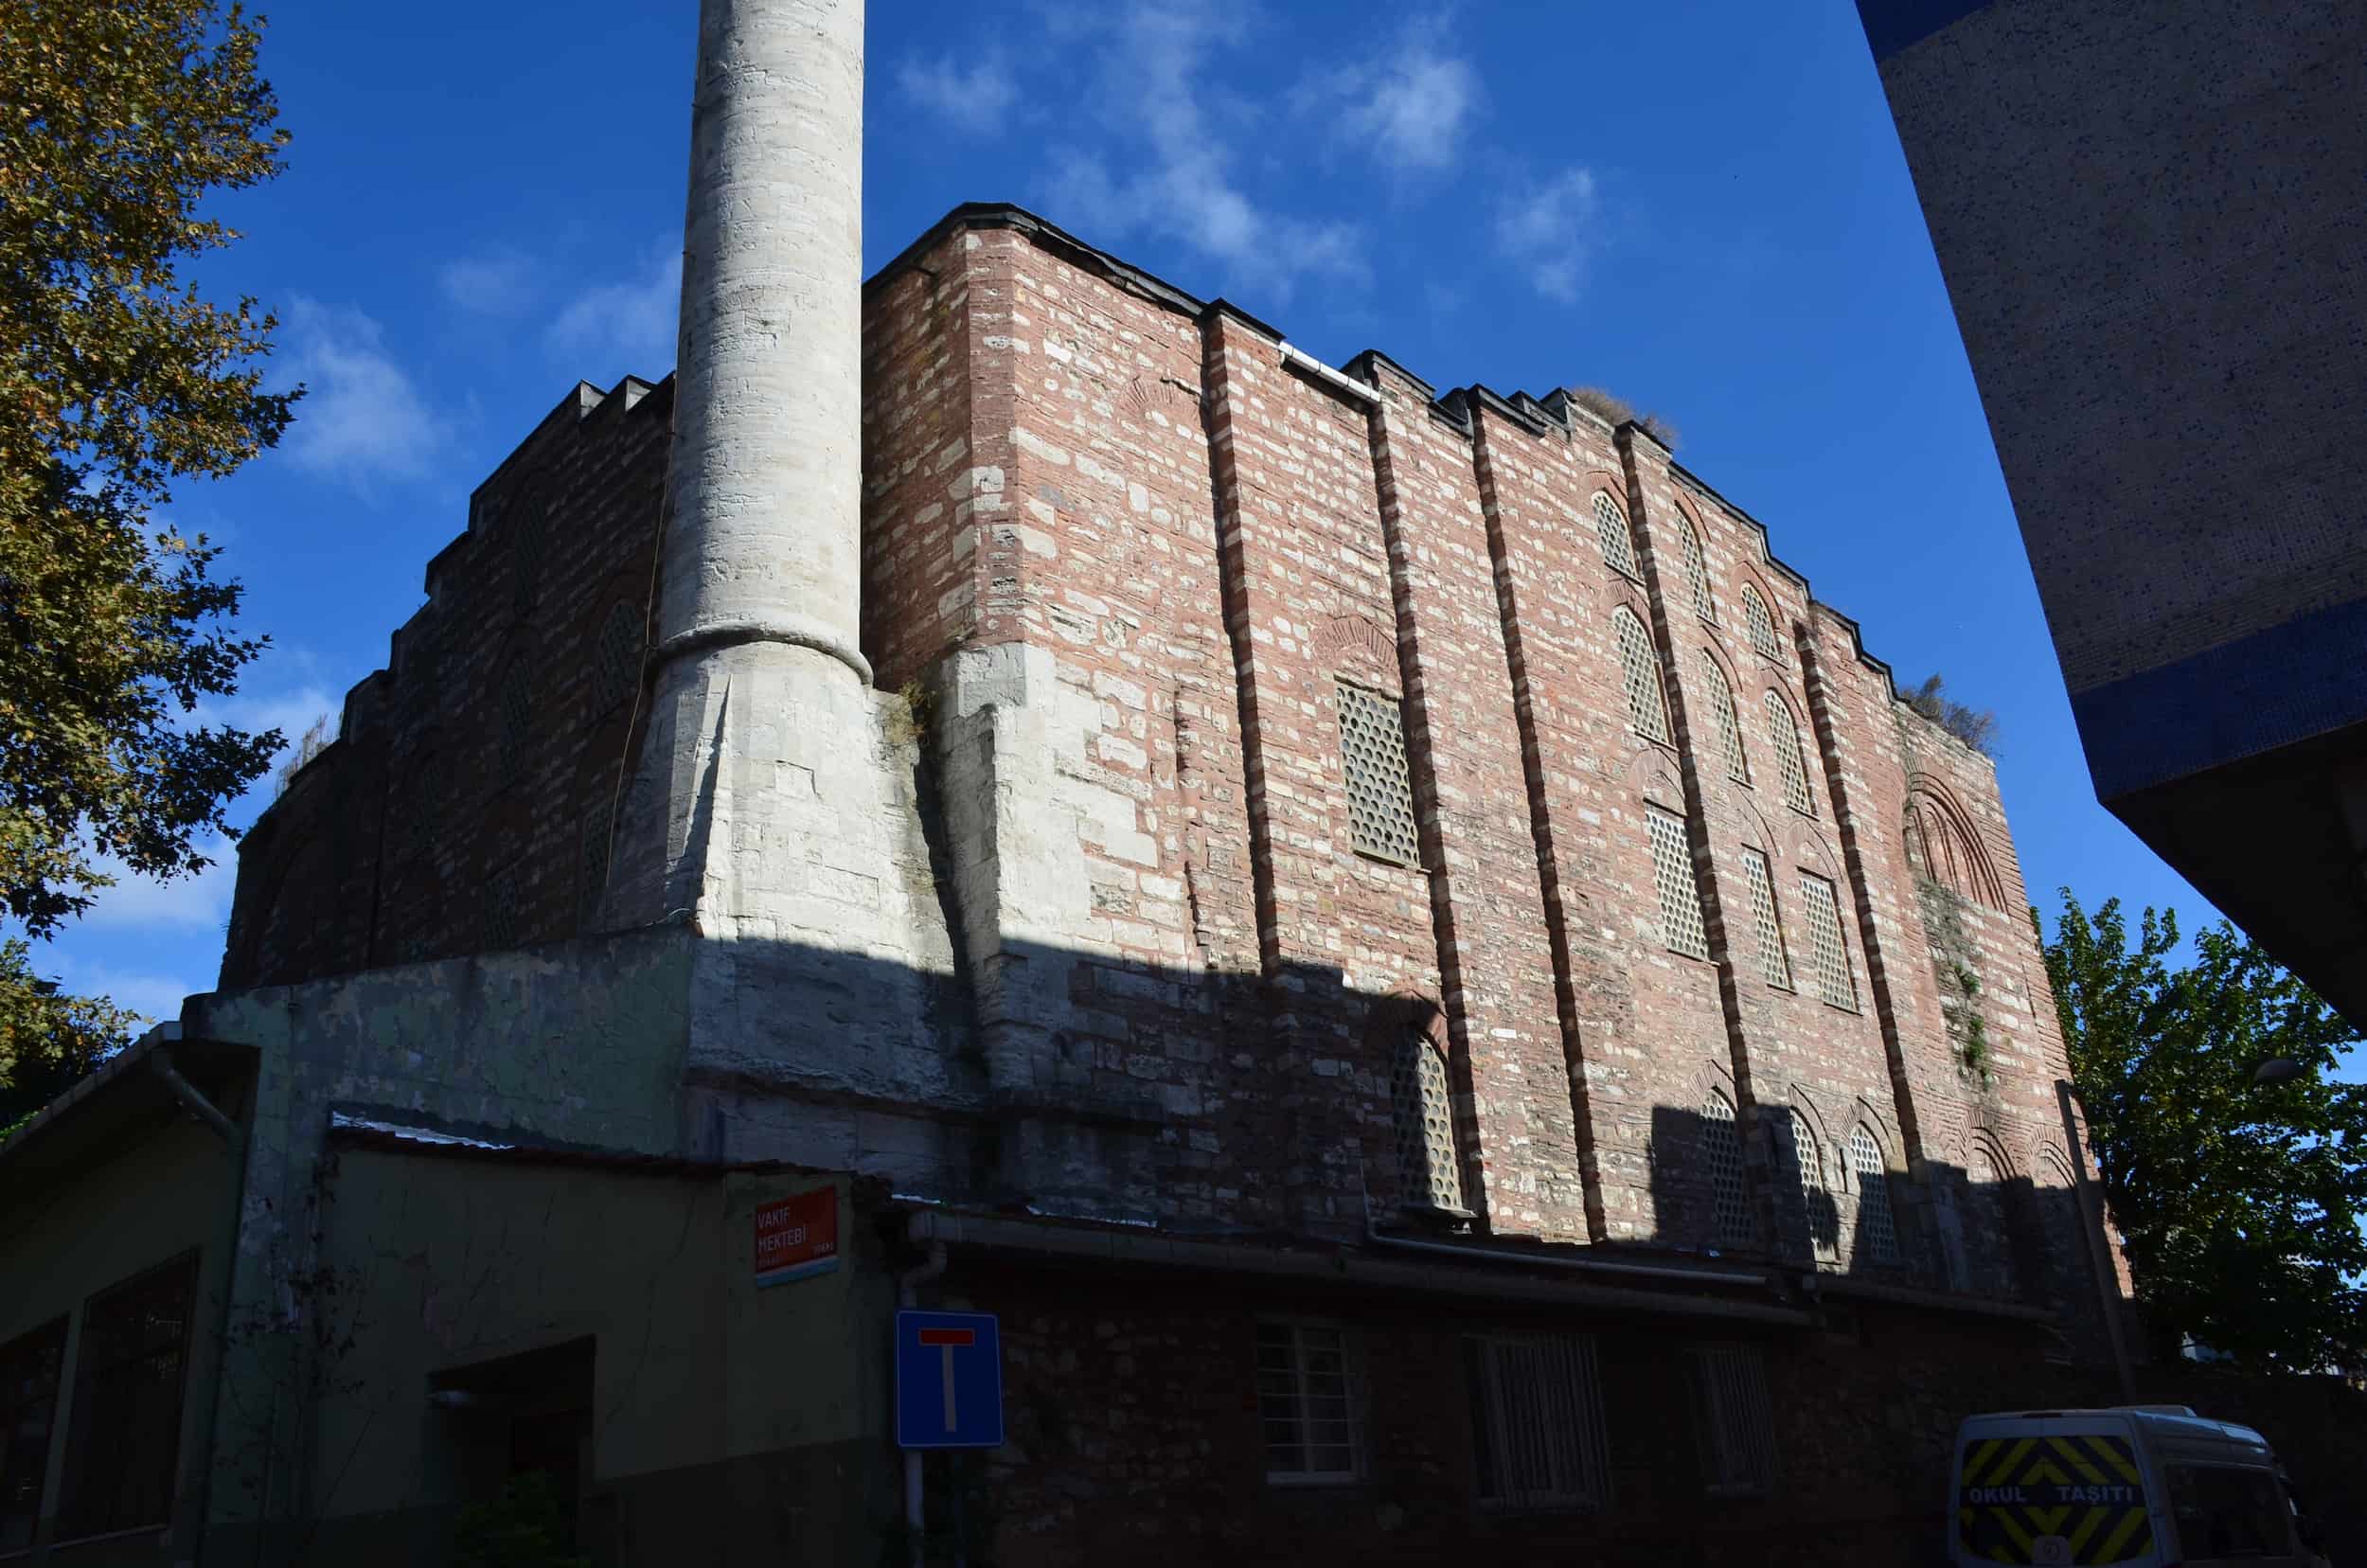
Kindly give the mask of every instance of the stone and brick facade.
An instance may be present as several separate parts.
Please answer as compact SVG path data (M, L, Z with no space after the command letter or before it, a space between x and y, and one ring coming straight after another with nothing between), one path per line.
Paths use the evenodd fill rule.
M1322 1536L1411 1561L1483 1526L1514 1558L1557 1540L1553 1517L1479 1507L1464 1330L1593 1332L1608 1409L1616 1540L1795 1539L1925 1528L1932 1422L2111 1365L2057 1082L2067 1066L1992 764L1898 702L1889 670L1770 548L1767 530L1634 425L1610 426L1564 396L1435 390L1379 352L1330 370L1227 303L1198 300L1014 207L962 207L874 277L864 291L861 637L873 688L829 705L855 784L796 749L805 709L709 693L716 753L649 756L673 383L578 389L480 489L383 669L352 691L341 732L246 838L222 985L232 991L525 950L549 958L687 926L676 1103L625 1140L636 1152L732 1163L780 1161L884 1180L886 1226L1000 1215L955 1244L943 1290L1009 1320L1015 1448L992 1462L1006 1561L1062 1562L1166 1516L1110 1511L1148 1493L1208 1523L1158 1536L1180 1561ZM1311 1315L1351 1326L1368 1425L1355 1486L1272 1488L1257 1456L1255 1324ZM1776 1450L1824 1477L1695 1519L1686 1348L1737 1336L1765 1359ZM1342 694L1400 721L1411 853L1359 850L1342 735ZM1406 1156L1412 1052L1439 1052L1456 1168L1441 1185ZM1448 1282L1257 1286L1285 1258L1402 1255ZM1083 1277L1057 1263L1095 1231L1199 1238L1190 1280L1137 1250ZM756 800L876 801L845 847L782 837ZM625 807L658 767L691 781L668 822ZM1699 901L1703 941L1671 944L1669 900ZM1682 828L1683 854L1655 866L1652 816ZM1262 1259L1238 1278L1207 1260L1218 1242ZM766 888L734 882L739 853L768 855ZM431 1042L410 1109L438 1098ZM1911 1374L1872 1416L1841 1407Z

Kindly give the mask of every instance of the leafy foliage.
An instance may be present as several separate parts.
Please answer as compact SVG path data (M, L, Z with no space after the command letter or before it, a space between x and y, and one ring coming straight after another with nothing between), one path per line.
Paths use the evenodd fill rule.
M178 478L225 475L280 437L294 395L263 392L258 362L276 323L247 299L217 307L178 277L175 264L237 238L198 208L210 191L246 187L276 174L287 134L273 128L277 104L256 70L260 24L213 0L10 0L0 8L0 913L36 938L51 935L114 881L109 862L161 879L203 868L205 836L228 829L222 807L266 768L282 737L182 723L205 696L227 694L262 644L224 630L240 590L209 575L218 549L151 519ZM123 1026L105 1006L36 991L20 944L0 971L0 1013L11 1034L3 1067L74 1062L91 1041ZM27 1043L41 1026L63 1031L44 1046Z
M2190 967L2168 967L2180 936L2174 911L2145 910L2133 941L2115 899L2090 916L2066 889L2057 937L2045 951L2060 1020L2112 1214L2125 1235L2140 1307L2159 1350L2173 1355L2186 1337L2260 1369L2313 1370L2358 1364L2367 1355L2367 1241L2358 1225L2367 1209L2367 1086L2337 1082L2329 1076L2358 1042L2349 1027L2311 990L2225 921L2198 935ZM2282 1056L2305 1069L2297 1082L2255 1088L2251 1078L2260 1062Z
M8 1134L90 1071L129 1038L139 1018L104 1000L60 994L54 984L37 979L30 968L28 944L20 938L0 943L0 1137Z
M459 1518L451 1560L454 1568L589 1568L589 1559L572 1554L563 1544L567 1530L556 1486L549 1474L534 1470L509 1480L497 1500L464 1508Z
M1900 692L1901 699L1916 711L1977 751L1993 756L1998 734L1998 721L1993 711L1976 710L1946 696L1943 677L1935 672L1914 690Z

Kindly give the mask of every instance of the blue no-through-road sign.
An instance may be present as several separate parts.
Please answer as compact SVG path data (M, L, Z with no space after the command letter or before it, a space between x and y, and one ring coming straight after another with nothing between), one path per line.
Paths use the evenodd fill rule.
M903 1310L896 1314L897 1441L904 1449L989 1449L1005 1443L998 1318L991 1314Z

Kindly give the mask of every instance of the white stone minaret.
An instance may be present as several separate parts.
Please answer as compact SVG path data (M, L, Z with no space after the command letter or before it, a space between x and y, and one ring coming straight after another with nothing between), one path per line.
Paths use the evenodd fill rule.
M620 831L604 918L614 925L688 920L703 937L760 938L781 954L909 951L909 806L889 764L868 666L859 650L861 449L861 123L863 79L863 0L703 0L699 40L673 434L648 729Z

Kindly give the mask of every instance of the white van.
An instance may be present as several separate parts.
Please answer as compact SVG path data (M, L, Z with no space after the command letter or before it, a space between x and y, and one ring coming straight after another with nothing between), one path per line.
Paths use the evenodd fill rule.
M2309 1543L2315 1532L2296 1514L2275 1455L2252 1429L2199 1417L2183 1405L1977 1415L1963 1421L1956 1441L1950 1562L1960 1568L1990 1564L2112 1564L2129 1568L2198 1568L2206 1564L2241 1563L2250 1568L2315 1568L2323 1562Z

